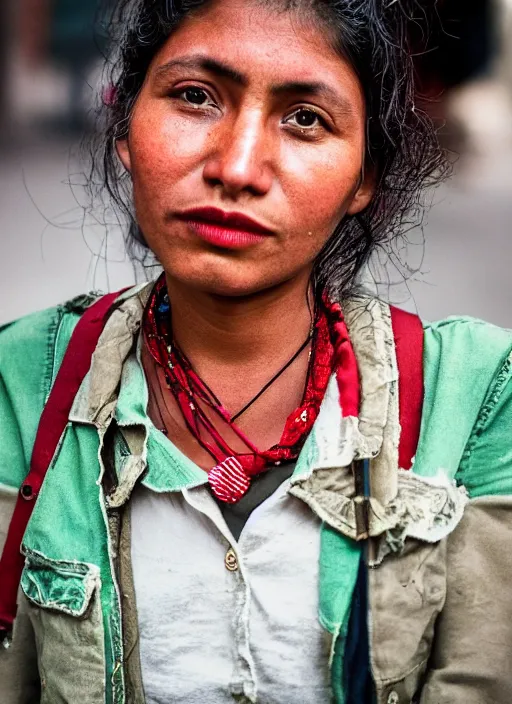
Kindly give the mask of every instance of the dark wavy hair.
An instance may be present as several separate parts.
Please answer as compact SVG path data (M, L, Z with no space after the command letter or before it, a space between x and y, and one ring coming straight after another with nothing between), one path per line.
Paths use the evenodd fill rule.
M326 41L333 43L341 55L350 61L358 76L364 91L367 113L366 168L373 168L376 179L376 190L370 205L360 215L344 217L315 261L313 276L316 285L342 295L352 289L362 268L376 248L396 241L421 220L425 205L425 193L447 174L447 162L432 122L419 106L414 56L427 42L429 17L426 3L419 0L258 0L263 4L270 4L281 10L303 12L317 19L326 30ZM113 203L129 221L126 237L132 253L143 252L146 246L133 211L130 177L121 167L115 151L116 140L127 136L132 110L152 59L183 19L190 13L206 4L205 0L119 0L111 18L112 55L108 62L108 82L112 98L103 105L102 130L94 150L93 183L106 191Z

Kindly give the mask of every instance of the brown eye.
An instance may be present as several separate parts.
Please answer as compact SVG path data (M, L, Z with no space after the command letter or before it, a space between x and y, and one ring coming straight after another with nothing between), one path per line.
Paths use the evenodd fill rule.
M205 90L198 88L192 87L184 90L182 94L186 101L196 106L202 106L209 101L209 97Z
M315 131L319 128L327 128L326 124L323 118L315 111L304 107L296 110L286 118L285 123L296 129L302 130L303 132L310 130L311 132Z
M304 128L308 128L316 125L319 120L318 115L312 111L304 109L296 112L295 115L296 122L298 126Z

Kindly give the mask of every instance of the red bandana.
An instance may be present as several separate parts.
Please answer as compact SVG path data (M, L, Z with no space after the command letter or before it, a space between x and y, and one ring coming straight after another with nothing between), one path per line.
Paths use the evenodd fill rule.
M208 473L209 482L216 497L228 503L235 503L248 491L252 477L280 463L296 460L305 441L316 419L332 373L336 372L343 416L357 416L359 407L359 381L356 361L340 306L330 302L325 296L320 302L313 335L311 362L302 404L288 417L279 443L267 450L260 451L231 420L231 416L214 394L195 372L187 358L173 340L170 308L164 275L155 285L146 310L143 329L147 346L156 363L162 368L169 388L177 402L188 428L199 443L215 460L216 464ZM247 453L236 452L231 449L204 410L206 406L218 415L220 425L227 424L249 449Z

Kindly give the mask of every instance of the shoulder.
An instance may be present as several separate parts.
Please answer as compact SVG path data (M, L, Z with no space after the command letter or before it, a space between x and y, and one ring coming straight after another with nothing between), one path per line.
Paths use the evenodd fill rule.
M464 485L472 497L512 493L512 331L469 317L450 317L439 321L422 323L424 334L423 372L424 392L420 436L414 463L414 472L425 477L435 477L441 474ZM384 331L386 340L393 340L391 310L388 304L369 295L358 295L344 302L349 333L365 330L364 341L377 336Z
M501 364L509 354L512 348L512 330L505 329L472 317L457 317L453 316L436 322L428 322L423 324L425 336L425 350L426 360L432 363L444 365L448 364L464 366L470 371L478 369L491 371Z
M13 488L19 486L27 474L37 430L42 412L63 359L73 332L83 313L100 298L101 294L85 294L58 306L26 316L0 328L0 486ZM129 299L136 298L140 299L139 309L143 304L144 291L151 285L146 283L106 296L104 302L112 314L115 308L129 305Z
M29 315L0 327L0 432L0 484L15 486L21 483L27 471L37 428L44 405L75 326L86 308L96 299L88 295L78 297L64 304Z
M436 464L453 470L459 482L464 484L472 496L512 492L512 331L476 319L465 317L452 317L438 322L424 324L424 355L425 397L422 426L422 436L427 439L426 450L430 455L430 459L423 458L433 472Z
M441 373L447 382L451 374L470 376L477 372L484 377L492 377L510 355L512 348L512 331L469 316L453 316L433 322L421 320L424 333L424 370L426 374L433 374L436 370ZM357 334L362 327L366 332L387 330L386 337L395 336L394 313L401 313L402 323L417 317L395 307L363 290L340 302L351 336L354 328ZM408 325L401 324L400 334L407 333Z
M498 327L480 320L467 317L452 317L437 322L424 324L424 366L426 401L431 394L432 400L442 398L451 398L453 403L459 403L459 416L474 413L479 414L499 394L511 392L510 377L512 354L512 331Z
M91 294L77 297L63 304L41 311L33 313L0 327L0 374L4 382L10 385L21 377L35 391L37 384L32 383L37 380L42 390L47 392L58 368L60 353L64 351L75 326L83 312L97 297Z

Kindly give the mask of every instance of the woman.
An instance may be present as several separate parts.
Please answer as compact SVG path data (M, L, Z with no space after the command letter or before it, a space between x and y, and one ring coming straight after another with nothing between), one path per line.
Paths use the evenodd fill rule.
M396 236L418 203L422 188L442 171L444 163L430 124L415 110L413 72L406 39L413 12L400 2L262 2L247 0L175 3L141 0L121 6L121 38L104 152L107 188L134 217L130 238L151 250L164 268L161 279L94 305L87 297L12 324L1 332L2 415L1 442L2 529L6 531L19 495L8 543L18 530L24 562L12 646L0 656L2 702L89 702L379 702L466 703L510 701L511 607L507 592L512 472L509 432L511 416L511 334L483 323L456 318L423 327L354 289L360 269L377 244ZM2 572L4 593L15 569ZM6 547L3 565L17 563Z

